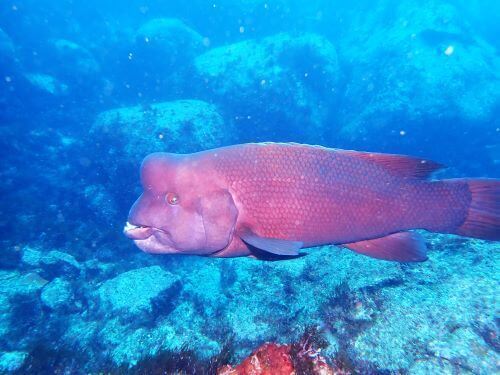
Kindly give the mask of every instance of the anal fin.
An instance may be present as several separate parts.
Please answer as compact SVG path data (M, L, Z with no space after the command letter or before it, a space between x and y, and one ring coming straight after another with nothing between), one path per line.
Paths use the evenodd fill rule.
M412 232L400 232L379 238L352 243L344 244L342 246L361 254L374 258L391 261L406 262L421 262L427 260L426 250L426 246L422 238L418 233Z

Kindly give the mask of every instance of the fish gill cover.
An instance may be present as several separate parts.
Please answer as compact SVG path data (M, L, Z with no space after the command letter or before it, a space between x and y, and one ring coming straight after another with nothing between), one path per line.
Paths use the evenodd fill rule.
M295 373L471 373L488 374L499 371L499 243L426 233L429 261L413 264L379 261L331 245L308 250L308 256L272 263L248 258L220 259L203 257L155 256L140 252L121 234L129 208L140 192L139 169L142 158L152 152L188 153L238 143L264 141L311 143L338 148L414 155L449 165L435 177L500 177L500 74L498 4L494 0L357 1L232 0L136 1L3 0L0 4L0 246L0 373L243 373L259 359Z

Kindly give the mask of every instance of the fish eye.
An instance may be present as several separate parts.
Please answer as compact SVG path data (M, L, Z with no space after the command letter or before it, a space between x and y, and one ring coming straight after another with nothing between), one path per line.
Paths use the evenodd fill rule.
M179 203L179 199L177 195L174 193L167 193L166 197L165 198L166 202L171 205L175 205Z

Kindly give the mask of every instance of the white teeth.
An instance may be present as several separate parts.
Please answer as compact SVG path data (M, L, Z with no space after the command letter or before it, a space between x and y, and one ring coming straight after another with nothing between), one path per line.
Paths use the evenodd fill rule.
M125 225L123 230L124 232L138 228L139 227L128 222L126 222L126 225Z

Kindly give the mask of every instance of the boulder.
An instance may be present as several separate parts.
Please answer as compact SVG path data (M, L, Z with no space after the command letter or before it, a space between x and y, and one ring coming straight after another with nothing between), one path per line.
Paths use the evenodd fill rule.
M206 83L210 95L225 103L227 111L231 114L238 127L239 136L247 140L261 139L266 140L274 138L279 134L287 134L286 139L281 136L277 139L315 142L321 142L325 124L330 114L330 106L334 102L339 76L339 67L335 48L326 38L316 34L307 34L295 35L283 33L261 39L254 39L215 48L196 58L195 65L197 72Z
M124 272L112 279L106 281L96 290L96 295L100 308L110 316L119 315L122 317L135 317L146 316L153 311L153 300L157 297L164 294L172 287L180 287L176 283L177 277L158 266L151 266L132 270Z
M203 49L203 37L180 20L171 18L157 18L149 21L142 25L137 31L135 37L135 41L138 52L142 58L153 57L156 64L160 64L163 69L174 66L180 62L185 63L185 59L191 59Z
M495 126L491 126L494 112L500 105L500 61L494 49L472 31L460 11L449 3L432 0L417 4L407 0L395 3L386 1L377 2L370 11L360 12L349 25L339 47L341 58L351 67L340 118L343 125L340 138L347 142L360 141L378 142L379 146L397 143L405 146L407 154L411 145L417 145L420 151L425 141L431 149L436 149L436 142L442 144L448 142L455 148L458 137L466 138L472 127L483 126L485 131L495 132Z
M64 95L68 93L68 86L60 81L54 77L50 75L37 73L29 73L24 75L28 82L41 91L55 96L59 96Z
M178 19L170 18L156 18L145 23L135 32L134 43L129 49L127 65L127 70L120 73L125 74L123 78L130 94L148 100L152 100L160 98L171 98L188 97L196 93L195 85L186 85L186 82L191 82L193 75L193 59L204 50L203 38L200 34Z
M103 185L87 185L83 191L84 196L92 209L97 213L99 213L102 220L107 223L111 223L113 219L119 216L114 197L107 188Z
M24 298L36 296L39 291L48 283L48 281L35 272L30 272L22 273L15 271L0 271L0 295L2 299L11 299L16 297L20 297Z
M41 300L44 305L48 308L52 310L66 310L71 307L74 301L74 294L72 288L71 283L61 278L55 278L43 287L41 294Z
M40 273L45 277L49 279L63 275L73 277L80 275L83 269L77 260L71 255L61 251L55 250L44 252L30 247L26 247L23 249L22 262L24 263L24 267L31 268L35 267L40 269Z
M208 103L196 100L179 100L149 105L120 108L106 111L99 114L91 130L94 139L108 154L108 158L120 158L137 168L144 157L153 152L174 152L183 153L221 146L230 143L232 135L224 123L215 106ZM108 166L114 170L115 165Z
M76 79L77 78L84 79L95 75L100 72L100 66L90 51L84 47L72 41L64 39L53 39L48 42L53 49L54 56L61 65L58 66L58 71L60 68L60 72L64 77Z
M0 373L13 373L21 367L28 356L28 352L18 351L13 351L9 352L0 352Z

